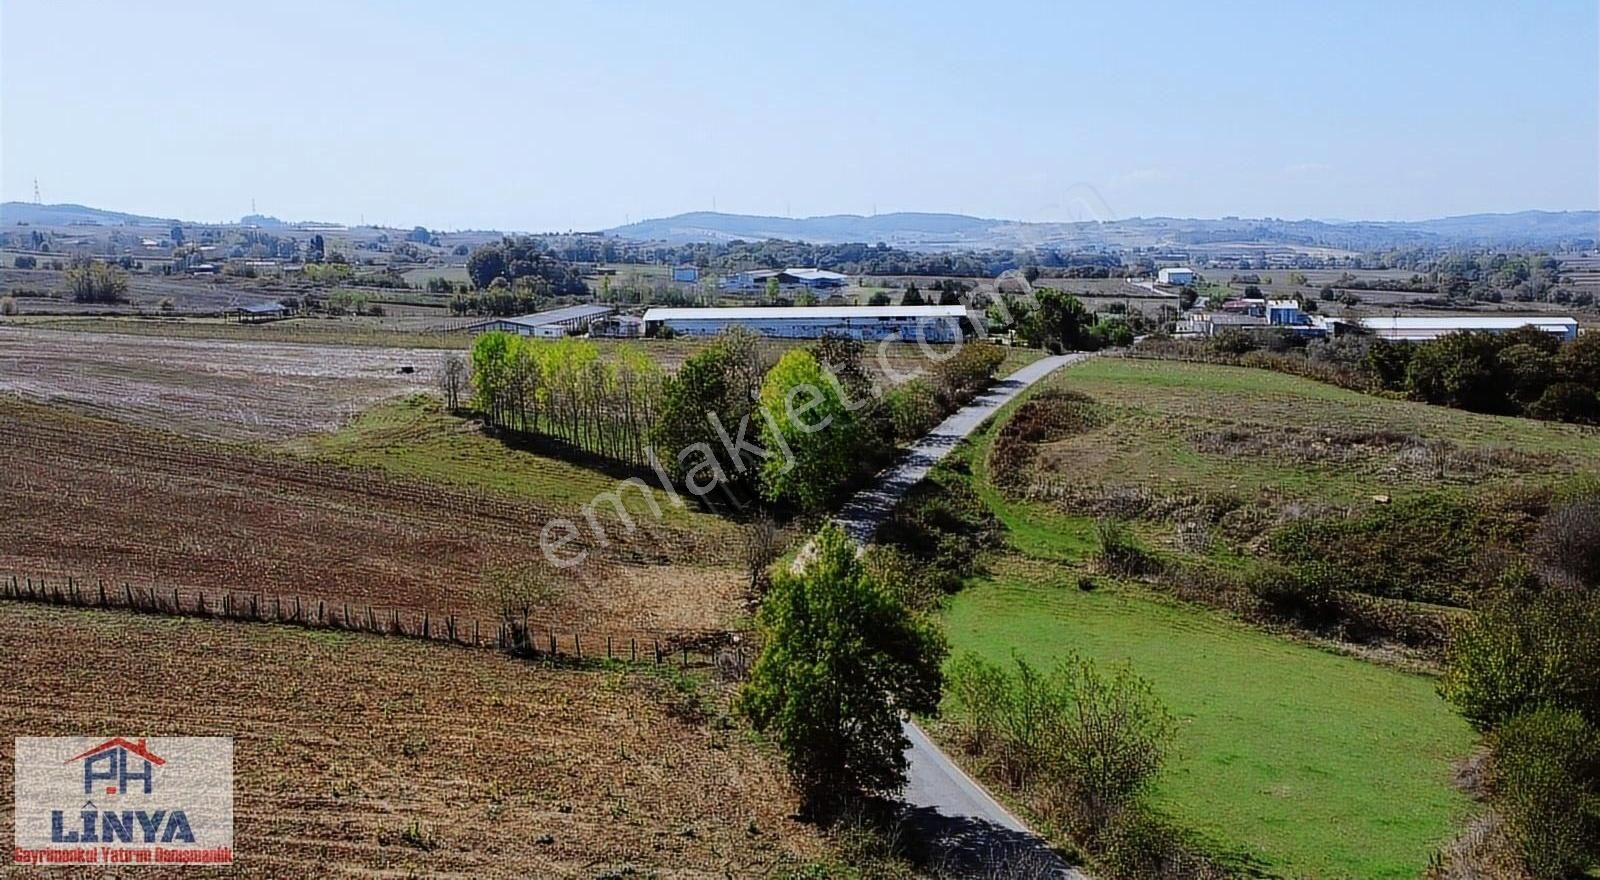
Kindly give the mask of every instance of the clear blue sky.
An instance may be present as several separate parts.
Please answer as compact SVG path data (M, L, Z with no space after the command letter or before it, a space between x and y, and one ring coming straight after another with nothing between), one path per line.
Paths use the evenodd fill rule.
M44 199L199 220L237 219L251 207L286 218L536 230L599 227L692 210L800 215L924 209L1033 220L1139 215L1416 218L1484 211L1595 208L1600 200L1600 96L1596 0L1268 2L867 2L406 2L331 0L256 3L0 0L0 197L29 200L37 177Z

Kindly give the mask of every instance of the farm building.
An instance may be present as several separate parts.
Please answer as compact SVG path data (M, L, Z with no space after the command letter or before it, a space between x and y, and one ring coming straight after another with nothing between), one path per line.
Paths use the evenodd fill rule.
M236 318L242 323L267 321L286 317L289 312L289 308L279 302L270 302L244 305L234 310Z
M632 315L613 315L596 319L590 324L589 331L590 336L595 337L627 338L640 337L644 336L644 324L642 318Z
M848 285L848 275L815 268L791 268L783 270L753 270L731 274L723 277L719 282L721 289L735 291L759 291L765 288L769 280L776 279L780 287L790 289L801 287L816 290L842 288Z
M481 332L500 331L544 338L558 338L585 332L593 321L614 312L613 307L601 305L576 305L517 317L495 318L471 325L467 329L471 332Z
M1378 338L1394 340L1427 341L1460 331L1479 331L1499 334L1530 326L1549 332L1564 340L1577 339L1579 322L1570 317L1528 315L1516 316L1431 316L1405 316L1371 317L1361 319L1361 326Z
M977 325L962 305L925 306L841 306L722 308L653 308L646 311L644 320L647 336L667 329L678 335L699 336L715 335L733 326L745 327L764 336L779 338L819 338L828 334L845 335L864 340L898 339L908 341L924 340L937 343L955 342L973 334Z
M1193 284L1196 279L1196 274L1192 269L1184 267L1161 268L1158 273L1158 283L1167 285L1186 286Z
M699 282L699 270L696 266L690 265L681 265L673 268L672 273L672 278L673 282L695 283Z

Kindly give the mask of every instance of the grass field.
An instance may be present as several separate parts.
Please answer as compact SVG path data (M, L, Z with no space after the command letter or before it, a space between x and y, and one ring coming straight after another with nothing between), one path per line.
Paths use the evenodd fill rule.
M235 737L235 867L226 870L141 868L139 877L453 876L458 877L764 877L826 857L828 848L813 829L791 819L796 802L776 757L711 721L723 701L711 685L701 685L702 702L685 695L675 681L644 672L563 669L523 663L494 653L367 636L2 603L0 607L0 653L14 670L0 697L0 766L11 767L12 735L214 735ZM0 814L10 826L11 773L0 774ZM7 877L61 877L61 873L7 868Z
M1100 426L1041 449L1041 468L1086 485L1137 486L1164 493L1230 492L1249 496L1266 493L1303 497L1330 503L1360 502L1373 495L1546 483L1586 472L1600 472L1600 433L1574 426L1487 415L1371 396L1300 378L1262 370L1194 364L1101 358L1063 372L1049 384L1093 397L1106 417ZM1436 458L1417 451L1429 442L1447 450L1441 478ZM1392 443L1383 433L1411 436L1417 443Z
M1453 767L1474 748L1475 736L1435 693L1432 679L1261 631L1212 609L1181 604L1136 585L1100 577L1095 592L1079 591L1077 573L1089 570L1096 543L1093 518L1067 505L1005 494L988 481L986 454L997 428L1017 407L1015 402L953 457L1006 528L1010 549L986 576L950 601L945 618L954 653L972 650L1003 663L1013 653L1046 667L1072 651L1109 663L1127 662L1148 680L1181 721L1176 757L1154 795L1157 806L1222 853L1276 875L1327 878L1415 877L1473 807L1452 785ZM1064 370L1045 384L1093 396L1102 417L1095 427L1040 449L1046 473L1111 493L1131 486L1163 494L1227 492L1261 496L1272 503L1369 502L1370 493L1418 491L1446 484L1463 493L1517 483L1547 483L1600 466L1600 436L1556 425L1485 416L1366 396L1281 374L1233 368L1105 358ZM1380 428L1415 434L1459 448L1463 472L1476 452L1499 468L1444 476L1393 461L1393 450L1320 451L1298 440ZM1265 447L1234 453L1198 442L1220 432L1273 438Z
M1171 604L1132 588L1105 587L1087 594L1054 569L1020 566L972 586L952 600L945 621L953 652L975 651L1001 663L1015 654L1046 668L1071 650L1106 664L1126 662L1147 679L1180 722L1176 755L1156 791L1155 805L1224 853L1286 876L1355 878L1416 877L1471 805L1451 784L1452 768L1474 745L1470 730L1433 692L1433 681L1292 642L1194 608Z

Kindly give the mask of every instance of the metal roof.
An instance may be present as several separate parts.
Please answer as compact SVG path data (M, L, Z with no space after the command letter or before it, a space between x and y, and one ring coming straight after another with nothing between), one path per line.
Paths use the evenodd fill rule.
M1574 318L1563 316L1524 316L1384 316L1361 318L1361 324L1368 329L1381 331L1388 330L1432 330L1436 329L1465 330L1479 329L1490 330L1511 330L1526 326L1576 328L1578 323Z
M240 306L238 310L242 312L257 314L268 314L287 311L287 307L280 303L275 302L271 303L259 303Z
M663 307L647 309L643 318L647 322L670 320L756 320L779 319L807 320L917 318L921 319L966 317L966 307L959 305L937 305L903 306L891 305L887 306L806 306L770 307L690 308Z
M602 305L575 305L521 316L498 318L483 322L484 324L503 323L511 323L523 326L536 327L573 320L579 320L607 315L614 311L614 307Z

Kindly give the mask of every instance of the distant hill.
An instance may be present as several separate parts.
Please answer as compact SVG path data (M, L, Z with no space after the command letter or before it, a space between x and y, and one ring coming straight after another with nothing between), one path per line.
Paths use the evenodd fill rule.
M929 250L1054 247L1208 247L1268 245L1310 249L1370 250L1411 246L1549 246L1600 240L1600 211L1556 212L1528 211L1508 214L1479 214L1420 221L1333 221L1230 218L1221 219L1135 218L1105 222L1035 223L989 219L953 214L897 213L872 216L832 215L799 219L700 212L638 222L605 230L607 234L637 240L661 241L673 244L776 238L816 243L883 242L908 249Z
M57 204L43 205L24 202L9 201L0 204L0 225L11 226L21 223L33 225L58 226L81 224L159 226L179 222L172 219L160 218L99 209L76 204Z

